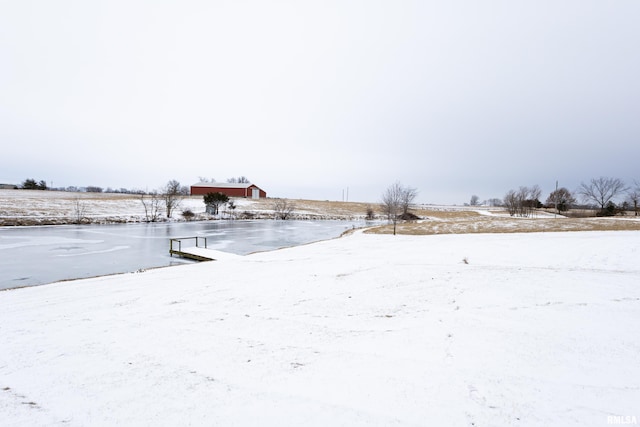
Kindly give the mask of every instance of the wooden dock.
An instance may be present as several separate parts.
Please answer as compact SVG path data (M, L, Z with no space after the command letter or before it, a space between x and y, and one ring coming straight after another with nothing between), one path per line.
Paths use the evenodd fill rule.
M176 255L181 257L198 261L207 261L237 258L241 256L230 253L207 248L207 237L195 237L177 238L170 239L170 249L169 251L171 256ZM193 241L195 241L195 246L186 246Z
M169 252L171 256L176 255L185 258L192 259L198 261L210 261L215 259L196 253L200 251L194 251L194 249L199 249L200 242L202 239L204 246L205 250L207 247L207 241L206 237L197 237L178 238L174 238L170 239L170 248ZM183 242L189 242L193 240L195 240L195 246L185 246L183 249Z

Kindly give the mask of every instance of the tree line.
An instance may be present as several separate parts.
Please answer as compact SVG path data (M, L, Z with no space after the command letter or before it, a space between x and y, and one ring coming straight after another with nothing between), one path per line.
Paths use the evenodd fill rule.
M37 190L47 190L56 191L77 192L100 193L104 192L109 193L136 194L145 194L147 191L136 189L119 188L115 189L110 187L105 188L98 186L92 186L94 185L80 187L76 186L58 187L52 187L48 186L45 180L36 181L34 178L27 178L20 185L15 187L16 189Z
M34 178L27 178L20 185L15 187L19 189L38 190L49 190L75 192L79 192L100 193L104 192L109 193L136 194L150 194L155 191L158 192L158 190L147 191L138 189L116 188L109 187L105 188L93 185L80 187L76 186L59 187L53 188L47 185L45 180L36 181ZM244 183L248 184L251 182L245 175L229 178L225 181L228 183ZM208 178L201 176L198 178L200 182L206 182L213 183L217 181L213 178Z
M522 186L517 190L509 190L502 200L491 199L490 204L494 206L504 206L511 216L517 216L526 217L531 215L535 209L544 207L554 209L559 213L564 213L577 206L580 199L587 207L596 208L596 216L610 216L622 214L632 209L637 217L640 198L640 184L637 180L631 185L627 185L624 181L618 178L606 177L593 178L588 182L582 182L574 192L564 187L557 188L549 194L544 203L541 202L541 189L536 185L530 187ZM477 205L478 197L474 195L471 199L471 205Z
M559 213L564 213L577 205L579 196L588 206L597 208L597 216L611 216L624 213L630 210L634 210L635 216L639 216L640 184L637 180L632 185L628 185L618 178L606 177L592 178L589 182L582 182L578 188L573 192L564 187L557 188L549 194L544 203L541 202L542 192L538 184L530 187L522 186L515 190L509 190L502 199L492 199L487 202L492 206L500 206L505 207L511 216L527 217L532 215L535 210L543 207L555 209ZM396 234L397 220L414 219L408 211L418 193L416 189L396 182L390 186L382 193L381 204L389 221L393 223L393 234ZM480 204L478 195L472 195L470 205L475 206ZM616 203L622 196L627 197L622 202Z

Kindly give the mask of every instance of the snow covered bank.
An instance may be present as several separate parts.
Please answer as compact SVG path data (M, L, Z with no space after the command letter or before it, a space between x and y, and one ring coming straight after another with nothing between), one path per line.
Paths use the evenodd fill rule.
M394 236L357 233L340 239L226 260L0 292L0 420L8 426L59 425L477 425L606 425L609 416L640 416L640 337L640 241L638 232L577 232L557 233Z

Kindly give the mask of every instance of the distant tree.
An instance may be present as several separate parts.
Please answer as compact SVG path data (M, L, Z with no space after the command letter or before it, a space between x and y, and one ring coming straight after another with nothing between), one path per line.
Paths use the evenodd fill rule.
M418 193L417 189L410 187L401 187L401 200L402 216L405 217L408 215L410 206L416 198Z
M622 206L617 206L613 201L609 201L605 207L605 208L600 210L596 215L596 216L603 217L614 216L619 214L624 215L625 213L625 208Z
M182 186L177 180L170 180L165 186L162 191L161 195L165 205L167 218L171 218L173 211L179 207L182 200L188 194L189 190L186 186Z
M237 208L233 200L229 200L228 204L227 205L228 210L231 212L231 216L234 220L235 218L235 211Z
M490 206L501 206L503 205L503 201L501 199L497 198L492 198L487 201L487 202L489 205Z
M577 193L580 194L585 202L593 202L598 206L603 213L611 201L612 202L618 196L628 190L623 181L617 178L601 177L596 179L592 179L588 184L581 183Z
M546 200L545 205L554 207L557 211L559 213L568 211L576 202L576 200L569 190L564 187L558 189L551 192Z
M519 192L521 199L520 203L521 207L521 216L528 217L533 215L536 209L538 209L543 206L540 201L541 193L541 188L537 185L530 187L521 187Z
M514 190L509 190L505 195L503 199L503 203L511 217L514 216L518 213L519 209L519 198L517 194Z
M86 187L86 189L87 192L96 193L102 193L103 191L104 190L100 187L96 186L90 186Z
M202 176L198 176L199 182L206 183L211 183L216 182L215 179L216 178L209 178Z
M529 189L525 186L521 186L516 193L517 197L517 215L523 217L528 216L528 211L529 213L527 201L529 194Z
M22 189L35 190L47 190L48 188L45 181L43 180L37 182L33 179L27 179L22 183L21 187Z
M275 199L273 207L275 213L276 219L286 220L290 218L295 208L295 205L285 199Z
M634 185L632 189L631 187L628 192L628 198L629 204L633 206L633 208L635 216L638 216L638 207L640 199L640 183L636 181L634 181Z
M539 200L541 192L540 188L536 185L532 187L521 186L517 191L513 190L509 190L506 194L503 200L504 205L511 216L527 217L532 215L536 209L542 206Z
M229 197L223 193L217 192L211 192L204 195L203 199L206 206L206 211L213 215L218 215L220 206L228 202L229 202Z
M542 205L540 201L540 199L542 192L541 188L537 185L533 185L533 186L529 188L528 201L529 199L530 205L536 207L534 208L538 208L542 207Z
M247 177L243 176L239 176L241 177L234 177L227 179L227 182L230 183L250 183L250 182Z
M476 195L472 195L470 201L470 206L477 206L479 203L479 197Z
M372 206L368 205L366 208L366 220L371 220L375 219L375 212Z
M34 189L38 189L37 186L37 182L33 179L27 179L22 183L21 188L24 189L32 190Z

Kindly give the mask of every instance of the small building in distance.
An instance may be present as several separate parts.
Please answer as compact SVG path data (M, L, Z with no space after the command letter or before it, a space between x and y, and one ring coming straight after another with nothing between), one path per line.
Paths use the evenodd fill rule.
M213 193L218 192L226 195L229 197L240 197L256 199L262 198L266 198L267 196L266 192L254 184L250 183L229 183L207 182L201 182L190 186L190 195L205 195L208 193Z

